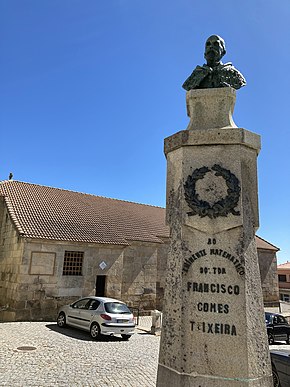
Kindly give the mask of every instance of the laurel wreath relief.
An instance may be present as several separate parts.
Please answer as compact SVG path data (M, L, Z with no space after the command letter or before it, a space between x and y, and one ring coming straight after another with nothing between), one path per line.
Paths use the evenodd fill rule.
M240 212L235 210L235 208L238 204L240 193L240 186L238 178L233 173L217 164L216 164L210 169L205 166L194 170L192 174L189 175L184 185L184 193L186 202L192 211L188 212L188 216L198 215L201 217L217 218L219 216L226 216L230 213L236 216L240 215ZM203 179L204 177L211 170L215 171L215 176L220 176L224 178L227 186L227 196L216 202L212 205L206 201L200 199L198 194L196 191L196 183L199 179Z

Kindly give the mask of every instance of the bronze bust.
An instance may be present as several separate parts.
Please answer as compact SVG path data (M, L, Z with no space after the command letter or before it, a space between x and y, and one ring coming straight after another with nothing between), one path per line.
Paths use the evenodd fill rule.
M239 89L246 84L245 77L230 63L223 64L220 59L226 54L225 44L224 40L218 35L212 35L207 40L205 46L205 51L204 56L207 62L207 63L202 66L197 66L186 80L182 86L186 90L212 88L231 87L235 89Z

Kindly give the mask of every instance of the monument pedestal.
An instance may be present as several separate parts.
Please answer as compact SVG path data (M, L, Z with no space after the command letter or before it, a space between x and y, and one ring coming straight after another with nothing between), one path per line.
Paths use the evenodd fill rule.
M171 242L168 259L157 383L157 387L238 387L243 386L272 387L272 380L267 337L264 319L263 302L255 238L255 232L258 227L257 174L256 159L261 146L259 136L244 129L237 128L232 120L235 92L232 88L192 90L187 93L187 106L191 120L188 129L165 139L165 153L167 157L167 222L170 227ZM202 129L197 129L199 123Z

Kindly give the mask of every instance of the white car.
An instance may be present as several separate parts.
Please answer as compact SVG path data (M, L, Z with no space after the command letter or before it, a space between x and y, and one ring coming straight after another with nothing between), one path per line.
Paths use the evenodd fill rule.
M57 319L57 325L60 327L64 327L67 325L90 332L90 334L93 339L97 339L100 335L108 335L112 336L116 335L120 335L124 340L128 340L134 333L135 324L133 314L124 302L111 298L90 296L81 299L69 305L63 306L59 311Z

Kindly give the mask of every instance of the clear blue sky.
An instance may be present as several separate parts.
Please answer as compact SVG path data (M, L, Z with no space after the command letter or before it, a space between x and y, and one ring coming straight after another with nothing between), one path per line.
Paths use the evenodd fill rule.
M231 61L245 75L248 85L238 91L234 118L237 125L262 135L262 149L258 159L260 226L257 234L280 248L279 263L290 260L290 191L289 164L290 122L289 118L290 98L290 0L239 0L201 1L183 0L0 0L0 125L1 131L0 180L7 179L10 172L14 174L13 179L165 207L166 162L163 152L163 141L165 137L186 128L188 121L186 114L185 93L181 86L196 64L203 64L204 42L210 34L219 34L226 40L227 52L223 62Z

